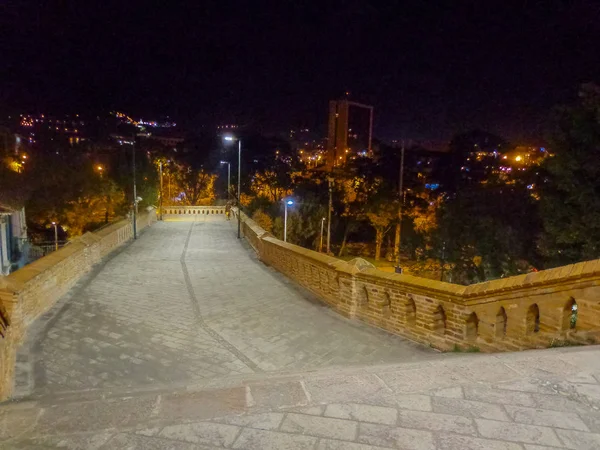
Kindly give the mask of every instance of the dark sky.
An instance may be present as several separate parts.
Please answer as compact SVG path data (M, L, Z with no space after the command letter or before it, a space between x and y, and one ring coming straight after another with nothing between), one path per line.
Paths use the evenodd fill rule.
M1 43L0 108L9 110L81 112L98 109L120 108L135 114L166 115L207 124L234 121L271 131L302 126L325 129L328 101L348 89L352 99L375 105L376 136L388 139L395 137L445 139L457 131L478 127L499 133L512 140L535 139L543 132L543 123L553 105L574 99L580 82L600 81L600 0L557 1L419 0L402 2L355 0L340 2L279 1L275 2L247 1L76 1L35 2L4 0L1 12Z

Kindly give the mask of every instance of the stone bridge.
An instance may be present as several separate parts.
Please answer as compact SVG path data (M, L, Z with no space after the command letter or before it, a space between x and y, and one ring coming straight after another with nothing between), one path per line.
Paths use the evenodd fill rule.
M361 259L348 263L277 240L246 217L242 217L243 240L236 239L236 217L226 222L223 207L165 207L161 223L153 211L138 218L139 239L131 241L132 224L124 221L77 239L71 244L0 281L0 397L19 400L0 407L0 447L4 439L9 448L301 448L373 450L387 448L444 449L524 449L527 444L569 448L600 448L600 352L593 346L520 353L503 356L442 353L436 350L491 351L518 350L597 341L600 327L600 260L466 287L377 271Z

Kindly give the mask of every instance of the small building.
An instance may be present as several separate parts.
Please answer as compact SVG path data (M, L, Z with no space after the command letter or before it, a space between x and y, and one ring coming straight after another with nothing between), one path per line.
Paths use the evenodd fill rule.
M26 264L27 254L26 249L27 245L27 231L25 217L25 209L21 206L10 206L0 203L0 275L6 275L20 268Z

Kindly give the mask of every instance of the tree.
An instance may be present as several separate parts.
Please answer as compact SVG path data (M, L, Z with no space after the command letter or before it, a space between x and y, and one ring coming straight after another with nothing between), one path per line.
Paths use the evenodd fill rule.
M387 199L379 197L371 200L367 208L365 215L369 223L375 229L375 241L376 245L375 256L375 260L379 261L381 254L381 247L385 236L392 226L397 218L398 205L396 201L391 201Z
M195 169L189 166L179 166L176 170L172 167L171 171L175 192L178 192L178 198L181 204L193 206L200 205L207 205L211 204L215 197L214 184L216 179L216 175L206 172L203 168Z
M526 186L516 185L492 185L486 184L464 190L458 195L451 196L439 206L437 221L439 225L432 240L433 252L437 257L441 257L441 249L445 246L445 260L452 264L451 278L453 282L468 284L530 271L530 263L536 262L535 239L540 229L536 212L537 206Z
M271 232L273 228L273 220L270 216L260 209L258 209L253 213L252 218L257 224L267 232Z
M544 166L544 180L540 185L541 213L544 231L539 241L540 250L546 259L549 266L562 265L579 261L600 258L600 85L586 84L581 87L579 103L575 106L559 108L556 120L556 124L551 143L554 156L546 160Z

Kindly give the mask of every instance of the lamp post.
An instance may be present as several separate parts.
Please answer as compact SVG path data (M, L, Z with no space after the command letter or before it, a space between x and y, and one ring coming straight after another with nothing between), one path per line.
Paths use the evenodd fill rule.
M284 200L284 242L287 242L287 207L293 205L294 202L291 200Z
M238 140L238 170L237 191L237 195L238 217L238 231L237 236L239 240L241 237L241 205L240 201L241 181L241 139L237 139L232 136L226 136L224 139L227 141L233 141Z
M57 228L57 224L56 222L52 222L52 224L54 227L55 246L55 251L59 250L58 249L58 237Z
M404 202L405 197L403 197L403 187L404 165L404 160L405 150L404 141L403 139L401 150L401 157L399 173L398 206L398 222L396 226L395 246L396 260L395 273L402 273L402 269L400 265L401 232L402 220L402 210Z
M132 159L133 181L133 236L134 240L137 239L137 199L136 176L136 171L135 148L135 136L134 134L132 144Z
M230 200L231 193L230 188L230 162L226 161L220 161L221 164L227 164L228 170L227 186L228 200Z
M160 215L159 213L159 218L162 222L163 218L163 164L161 160L159 163L159 168L160 188L160 196L159 209Z
M329 194L328 217L327 242L327 254L330 254L330 248L331 228L332 206L332 190L333 186L334 178L330 176L328 179Z
M319 252L322 252L323 243L323 239L324 227L325 217L323 217L321 221L321 225L320 238Z

